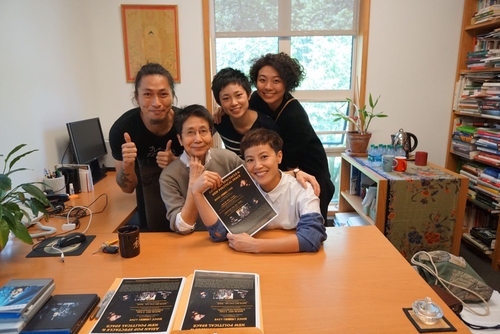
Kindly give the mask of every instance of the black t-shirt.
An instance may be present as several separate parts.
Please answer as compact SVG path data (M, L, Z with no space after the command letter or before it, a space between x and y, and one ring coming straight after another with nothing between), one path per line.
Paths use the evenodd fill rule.
M281 138L283 139L283 159L279 169L286 170L297 167L317 178L330 178L326 154L323 145L315 132L303 107L298 100L294 100L289 103L281 113L277 120L278 114L288 100L293 99L292 95L288 93L285 94L281 105L275 111L271 110L266 102L259 96L257 92L253 92L250 101L250 108L262 112L267 115L276 122L279 128Z
M224 115L221 120L221 123L215 124L215 128L220 135L224 143L225 148L233 152L242 158L243 158L240 152L241 139L245 136L236 131L230 119L229 115ZM251 129L264 128L276 131L279 135L279 128L275 122L268 116L262 113L257 113L257 118L251 128Z
M135 108L126 112L119 118L115 122L112 126L109 133L109 140L113 158L120 161L123 161L121 145L125 143L124 134L126 132L130 135L131 139L135 144L137 149L137 157L135 167L135 171L138 178L138 184L136 188L137 207L140 220L142 226L147 226L152 230L167 230L169 227L168 220L165 227L162 219L166 221L165 208L161 198L159 187L159 177L162 170L156 163L156 158L157 152L165 150L169 140L172 140L171 148L174 155L178 156L183 152L183 148L179 143L175 126L164 136L158 136L150 132L144 124L140 116L140 108ZM146 198L149 206L156 202L156 210L149 210L146 214L145 202ZM180 109L176 107L172 107L175 113L179 113ZM160 223L154 224L155 217Z

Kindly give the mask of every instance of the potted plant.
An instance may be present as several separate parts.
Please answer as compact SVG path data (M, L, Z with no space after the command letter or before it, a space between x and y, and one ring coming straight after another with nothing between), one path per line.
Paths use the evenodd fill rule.
M4 161L4 167L0 177L0 251L3 249L8 241L9 231L22 241L29 244L33 241L26 227L22 222L23 216L30 220L26 207L36 216L39 212L43 212L46 218L48 218L48 214L45 208L50 204L46 196L35 184L40 182L23 183L12 188L12 182L10 175L16 172L27 170L27 168L21 168L13 169L14 165L22 158L38 150L32 150L12 157L27 144L20 144L13 149L7 156ZM18 205L23 203L24 207Z
M365 104L361 109L350 99L346 98L347 102L354 107L354 112L351 116L337 110L333 115L335 117L333 121L343 120L353 125L356 131L348 131L347 138L348 154L350 153L354 155L362 156L367 154L367 149L371 134L368 130L370 124L373 118L383 118L389 116L381 112L376 114L374 110L378 103L380 96L374 101L370 92L369 97L370 112L367 109Z

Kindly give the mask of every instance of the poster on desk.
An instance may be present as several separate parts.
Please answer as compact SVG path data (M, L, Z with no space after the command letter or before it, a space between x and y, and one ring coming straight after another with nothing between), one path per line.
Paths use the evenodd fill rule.
M178 305L185 280L184 277L161 277L157 278L133 278L123 279L121 283L116 291L91 332L93 334L116 333L170 333L173 323L174 315Z
M193 279L190 294L181 329L183 330L202 329L237 328L248 327L255 327L260 328L260 292L259 275L250 273L224 272L202 271L196 269Z

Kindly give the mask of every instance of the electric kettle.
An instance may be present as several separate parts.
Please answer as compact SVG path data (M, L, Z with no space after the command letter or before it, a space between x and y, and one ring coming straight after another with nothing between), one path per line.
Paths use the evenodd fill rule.
M401 127L398 132L393 135L391 135L391 140L394 147L395 149L398 145L402 146L403 149L406 153L406 158L409 158L409 154L417 148L418 142L417 137L413 134L409 132L405 132Z

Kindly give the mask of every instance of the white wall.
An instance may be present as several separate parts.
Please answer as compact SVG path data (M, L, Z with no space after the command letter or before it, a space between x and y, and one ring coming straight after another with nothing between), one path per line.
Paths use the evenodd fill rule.
M369 127L373 133L371 143L390 143L390 134L396 133L401 128L416 135L419 142L417 150L429 151L429 160L444 167L450 120L461 24L464 0L396 0L371 0L371 6L367 80L367 92L371 92L374 96L381 96L377 109L388 114L388 118L374 120Z
M65 123L96 116L100 117L106 139L110 127L117 117L132 107L133 84L126 83L120 8L120 4L165 4L158 0L0 0L0 152L5 154L16 145L23 142L40 151L22 160L20 166L30 166L34 171L19 173L13 182L41 180L43 168L49 168L60 161L68 141ZM373 133L372 142L388 143L390 135L401 127L417 135L420 142L418 149L429 151L429 160L443 165L451 105L463 0L372 0L367 86L367 91L382 96L378 107L391 116L387 119L374 121L371 126ZM182 82L175 88L180 106L193 103L205 104L204 59L201 0L176 0L167 3L178 5L181 70Z
M0 153L6 155L16 144L27 143L29 148L37 148L41 150L21 160L19 167L28 166L34 170L15 174L13 178L15 183L42 179L43 168L49 168L60 161L69 140L65 123L92 117L100 117L105 137L115 119L133 106L132 101L133 83L126 83L120 4L166 4L157 0L72 0L0 0ZM200 0L168 1L178 5L181 70L181 82L176 88L179 105L195 103L205 104L202 11Z

